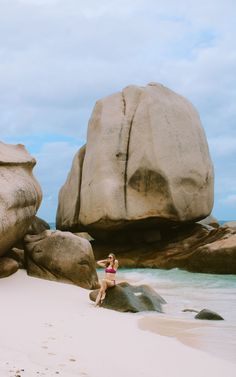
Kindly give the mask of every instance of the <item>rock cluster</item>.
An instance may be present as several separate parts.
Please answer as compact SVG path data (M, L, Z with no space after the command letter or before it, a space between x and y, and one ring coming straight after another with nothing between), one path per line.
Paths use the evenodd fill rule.
M178 268L196 272L236 274L236 227L234 221L222 226L212 217L214 173L206 139L197 111L186 99L160 84L150 83L146 87L128 86L120 92L97 101L89 123L87 142L75 155L67 180L60 191L57 213L57 228L63 231L52 232L44 221L35 217L42 196L40 187L32 174L35 162L22 145L8 145L0 142L0 257L5 256L0 261L0 277L9 275L19 267L26 267L29 275L60 281L70 282L89 289L95 289L98 285L94 256L98 259L103 259L109 251L116 253L121 267ZM113 292L118 292L125 299L127 293L135 296L132 306L139 301L135 292L130 287L116 286ZM109 307L109 293L106 303ZM24 237L24 246L20 242Z

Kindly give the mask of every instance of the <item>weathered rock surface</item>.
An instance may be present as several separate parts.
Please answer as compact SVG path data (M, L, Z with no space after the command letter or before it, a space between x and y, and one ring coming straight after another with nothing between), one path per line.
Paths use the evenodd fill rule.
M4 257L10 258L16 261L17 262L20 269L25 269L26 267L25 263L24 250L19 248L14 247L6 253Z
M44 220L36 216L35 215L27 231L27 235L28 234L34 235L39 234L46 230L48 230L50 229L50 225Z
M38 235L25 235L25 252L27 271L29 275L46 279L71 283L75 284L88 289L94 289L98 287L98 279L96 271L94 255L90 244L87 240L79 237L69 232L53 231L47 230Z
M94 240L88 233L84 232L81 232L77 233L72 233L82 238L84 238L91 242L92 241Z
M213 169L206 140L198 114L194 108L186 99L163 86L158 84L151 83L145 87L129 86L121 92L97 101L89 123L86 152L84 146L75 157L71 171L65 184L60 191L57 218L57 227L64 230L81 231L87 231L96 238L113 238L113 231L128 228L128 230L141 228L144 235L146 229L162 223L171 224L199 220L209 215L213 205Z
M125 282L118 284L114 287L107 289L105 299L101 305L102 307L115 310L122 312L130 312L153 311L162 312L162 304L165 304L166 302L162 297L155 292L156 291L147 285L133 286ZM90 292L90 299L95 302L99 289L94 291Z
M162 230L161 235L162 237L160 241L151 243L127 243L119 244L111 242L105 243L96 241L92 243L94 254L96 259L101 259L105 258L108 252L113 252L116 254L120 267L131 267L136 268L141 267L170 269L173 268L178 268L194 272L222 274L236 274L236 229L223 227L209 229L199 224L195 224L184 228L178 227L171 229Z
M196 319L207 320L224 320L224 318L217 313L208 309L204 309L200 311L195 317Z
M40 204L42 196L40 186L32 174L32 170L36 162L35 159L30 156L23 145L10 145L0 142L0 256L3 255L15 245L17 241L23 238Z
M0 278L8 277L9 276L13 274L18 270L19 266L18 262L13 259L6 257L1 257L0 260Z

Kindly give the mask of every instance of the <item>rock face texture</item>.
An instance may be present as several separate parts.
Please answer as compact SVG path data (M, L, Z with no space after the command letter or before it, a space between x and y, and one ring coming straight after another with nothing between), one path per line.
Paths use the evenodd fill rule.
M8 277L9 276L13 274L18 270L19 266L18 262L16 260L6 257L1 257L0 260L0 278Z
M87 240L79 237L69 232L53 231L47 230L38 235L25 235L25 253L27 272L29 275L55 281L60 281L70 283L89 289L94 289L98 287L98 279L96 271L94 255L90 244Z
M174 229L163 229L161 233L161 240L153 243L146 243L142 242L117 244L116 242L101 242L97 241L92 243L94 253L97 260L105 258L109 249L116 254L120 267L135 268L161 268L165 269L178 268L194 272L222 274L236 274L236 229L222 226L217 228L208 227L198 224L181 227L177 227Z
M208 309L202 309L195 317L196 319L207 320L224 320L224 318L217 313Z
M71 171L65 184L60 191L57 218L57 228L75 231L87 231L96 238L103 238L114 230L127 228L150 227L157 224L186 222L203 219L210 214L213 204L213 169L206 140L197 111L187 100L162 85L151 83L145 87L130 86L118 93L97 101L89 123L86 150L84 146L75 157Z
M48 229L48 230L50 229L50 225L44 220L36 216L35 215L27 231L27 234L33 234L31 235L39 234Z
M162 297L155 292L156 291L147 285L133 286L125 282L118 284L114 287L107 289L105 298L101 306L110 309L116 310L122 312L130 312L153 311L162 312L162 304L165 304L166 302ZM97 290L90 293L90 300L95 301L99 290Z
M19 240L23 238L41 202L42 195L40 187L38 183L32 174L32 170L36 162L28 153L23 145L8 145L0 142L0 256L4 255Z

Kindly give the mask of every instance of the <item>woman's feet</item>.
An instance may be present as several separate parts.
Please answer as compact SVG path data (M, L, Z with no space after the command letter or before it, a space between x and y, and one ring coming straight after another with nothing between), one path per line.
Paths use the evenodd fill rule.
M102 304L106 296L106 292L104 292L101 296L100 303L101 301L101 305Z
M96 299L95 303L95 307L101 306L105 298L106 294L106 292L99 292Z

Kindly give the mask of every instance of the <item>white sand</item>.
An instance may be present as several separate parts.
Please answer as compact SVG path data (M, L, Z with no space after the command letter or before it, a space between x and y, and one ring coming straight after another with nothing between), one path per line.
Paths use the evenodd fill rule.
M0 280L1 313L0 320L0 377L21 376L29 377L38 376L58 376L123 377L206 377L207 375L217 377L235 377L236 368L234 364L214 357L201 351L186 346L176 340L146 331L141 330L138 326L138 320L144 315L122 313L95 307L89 300L89 291L70 285L42 280L28 277L24 271L19 271L10 277Z

